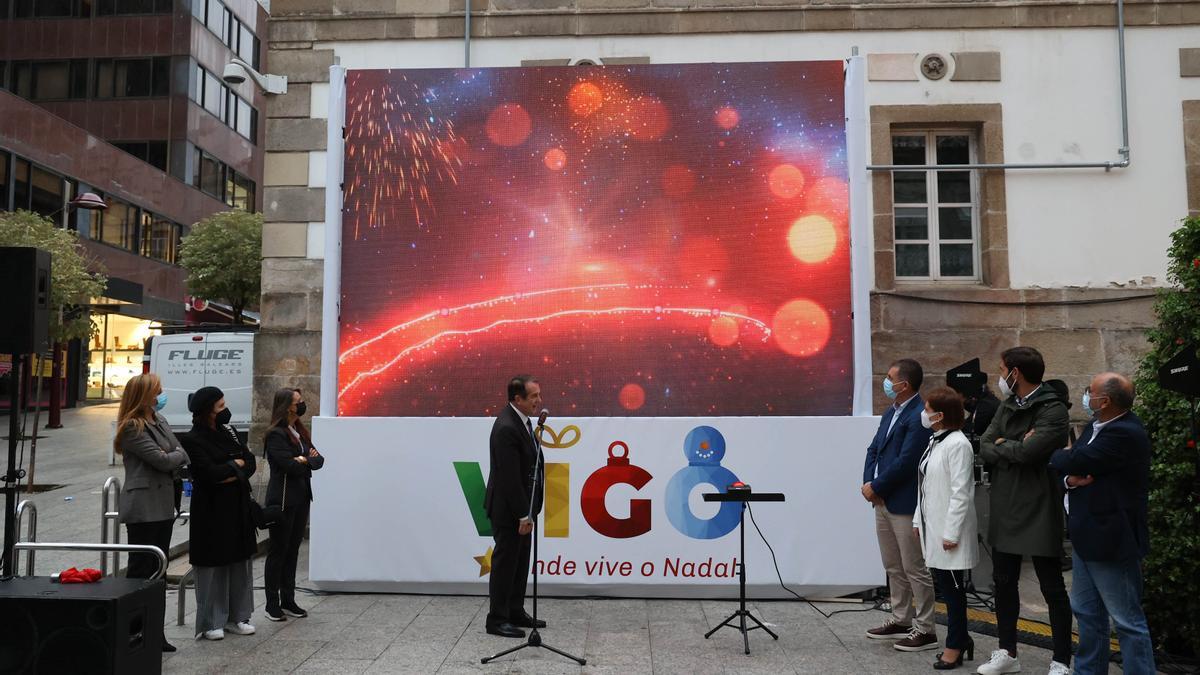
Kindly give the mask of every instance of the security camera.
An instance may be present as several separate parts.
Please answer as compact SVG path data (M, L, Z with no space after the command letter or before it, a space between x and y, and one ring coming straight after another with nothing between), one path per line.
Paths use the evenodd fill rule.
M234 85L243 83L248 79L267 94L287 94L287 77L276 75L260 73L243 60L234 58L224 67L222 78L224 82Z
M229 84L242 84L247 78L247 74L244 67L237 63L230 63L225 66L222 77L223 81Z

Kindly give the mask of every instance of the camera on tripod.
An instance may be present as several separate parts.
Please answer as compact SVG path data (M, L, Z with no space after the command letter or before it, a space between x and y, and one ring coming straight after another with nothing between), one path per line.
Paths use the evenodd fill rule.
M963 397L967 415L962 431L971 443L976 455L974 470L976 485L988 485L987 469L978 456L980 445L980 438L990 424L1000 405L999 399L995 397L987 387L988 374L981 371L981 362L978 357L946 371L946 383Z

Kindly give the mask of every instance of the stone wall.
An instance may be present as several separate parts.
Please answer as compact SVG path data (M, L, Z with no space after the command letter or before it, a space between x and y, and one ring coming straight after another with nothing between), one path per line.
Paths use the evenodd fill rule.
M983 370L990 374L989 386L995 393L1001 352L1010 347L1024 344L1040 350L1046 361L1046 379L1062 379L1069 385L1073 401L1077 401L1093 374L1109 369L1132 375L1148 348L1144 330L1153 323L1153 290L1097 290L1075 289L1041 290L980 289L959 291L877 291L872 293L872 357L875 382L881 381L893 361L906 357L916 358L925 369L926 387L944 384L945 371L975 357L981 358ZM880 412L887 404L880 387L876 387L874 406ZM1071 410L1074 419L1083 420L1079 404Z

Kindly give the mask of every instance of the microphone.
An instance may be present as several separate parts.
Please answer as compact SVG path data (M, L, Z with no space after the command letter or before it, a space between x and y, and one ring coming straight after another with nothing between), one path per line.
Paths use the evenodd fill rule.
M548 410L543 408L540 412L538 419L537 426L540 428L544 426L549 414Z

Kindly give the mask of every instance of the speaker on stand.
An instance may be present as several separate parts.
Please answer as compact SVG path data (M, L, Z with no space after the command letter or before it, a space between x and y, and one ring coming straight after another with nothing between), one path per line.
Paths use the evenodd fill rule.
M25 247L0 247L0 308L0 353L22 355L41 352L49 348L48 331L50 313L51 259L49 252L38 249Z
M22 363L26 354L47 350L51 283L51 256L47 251L26 247L0 247L0 352L11 355L11 368L9 374L9 425L7 462L3 480L5 498L3 551L0 557L0 573L6 576L14 573L13 547L15 543L15 525L16 493L24 472L16 466L17 449L21 434L19 419L21 412Z

